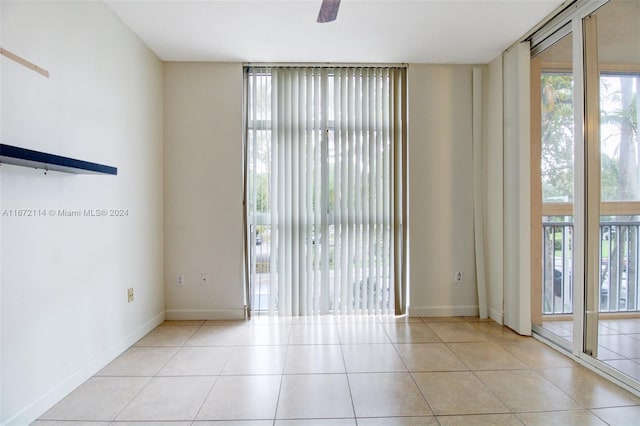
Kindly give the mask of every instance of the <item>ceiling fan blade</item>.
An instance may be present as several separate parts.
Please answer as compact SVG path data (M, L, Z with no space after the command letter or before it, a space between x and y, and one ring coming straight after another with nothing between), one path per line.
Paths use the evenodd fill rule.
M324 23L331 22L336 20L340 3L340 0L323 0L321 6L317 19L317 23Z

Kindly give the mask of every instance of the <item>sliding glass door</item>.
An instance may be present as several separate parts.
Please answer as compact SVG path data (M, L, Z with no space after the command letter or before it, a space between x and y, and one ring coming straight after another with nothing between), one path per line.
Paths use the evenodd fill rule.
M640 154L638 132L640 73L640 2L613 0L585 18L583 24L585 51L585 100L587 153L595 167L587 177L587 258L594 267L586 288L585 311L584 352L625 376L640 383L640 296L639 291L640 237Z
M402 311L403 289L404 225L404 127L406 74L404 68L386 67L248 67L246 71L247 116L246 156L247 250L250 305L252 311L294 316L329 313L384 314Z
M640 391L640 140L638 135L640 74L640 1L618 0L580 1L532 38L531 80L532 108L532 178L538 197L532 200L534 222L532 227L534 284L533 289L532 320L534 331L566 349L589 364Z

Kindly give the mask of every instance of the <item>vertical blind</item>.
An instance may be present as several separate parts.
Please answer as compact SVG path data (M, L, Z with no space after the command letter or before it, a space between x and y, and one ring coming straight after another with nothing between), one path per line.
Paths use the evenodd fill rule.
M246 194L248 298L251 310L295 316L326 313L367 314L384 314L401 311L404 304L404 247L405 137L406 69L392 67L247 67L245 76L246 88Z

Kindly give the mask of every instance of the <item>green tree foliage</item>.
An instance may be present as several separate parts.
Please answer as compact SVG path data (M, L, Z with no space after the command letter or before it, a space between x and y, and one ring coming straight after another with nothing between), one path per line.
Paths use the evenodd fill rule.
M542 142L542 152L541 165L543 201L554 201L573 200L573 184L574 180L573 161L574 130L573 103L573 80L571 74L555 73L543 73L541 83L542 114L541 118Z
M601 151L601 188L602 200L608 201L619 200L640 200L640 152L638 148L638 129L637 88L634 92L632 77L626 76L604 76L601 80L601 133L604 143L613 142L616 148L611 152ZM557 73L544 73L541 78L542 119L542 153L541 164L543 201L573 201L574 170L573 172L574 152L573 80L571 74Z
M261 174L256 174L255 178L256 190L255 200L256 204L256 211L262 213L266 213L270 211L269 204L269 181L268 176L265 172Z
M605 153L601 153L601 196L602 200L612 200L616 199L619 176L618 178L618 161Z
M637 124L638 119L637 106L637 93L633 89L633 77L627 76L602 76L600 85L601 101L601 134L603 138L603 143L612 143L616 148L610 162L604 152L602 156L602 199L607 201L618 200L627 201L640 199L640 178Z

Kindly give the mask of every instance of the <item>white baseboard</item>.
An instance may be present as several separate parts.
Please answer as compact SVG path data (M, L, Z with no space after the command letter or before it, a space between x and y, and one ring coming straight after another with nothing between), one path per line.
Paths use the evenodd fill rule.
M244 319L244 309L226 309L210 310L188 309L169 309L165 311L167 321L168 320L240 320Z
M467 306L411 306L409 310L409 316L414 317L443 317L466 316L479 316L479 307L476 305L469 305Z
M2 426L23 426L31 423L83 383L90 378L101 369L125 351L159 324L163 322L165 318L165 312L161 312L135 330L119 342L106 350L59 384L44 394L36 400L2 423Z

